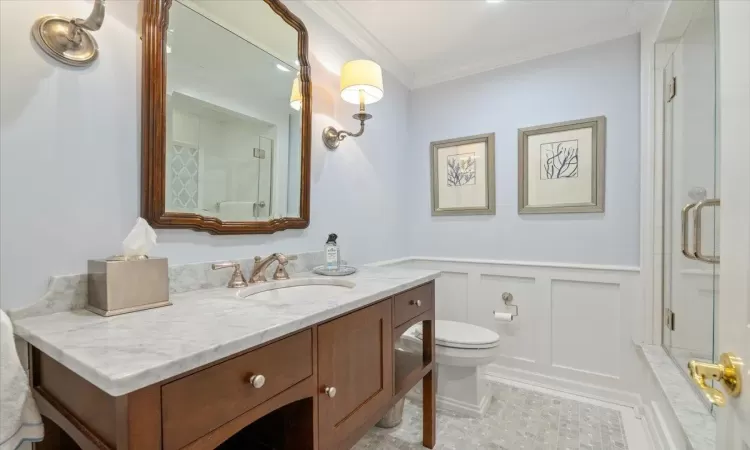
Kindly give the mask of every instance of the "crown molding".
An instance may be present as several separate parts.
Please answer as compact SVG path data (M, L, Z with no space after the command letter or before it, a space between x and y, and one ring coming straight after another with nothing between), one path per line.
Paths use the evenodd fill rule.
M410 90L413 86L414 76L413 72L394 55L353 16L335 0L305 0L304 3L327 23L359 49L393 75Z
M614 22L601 26L597 29L590 29L567 41L553 40L525 47L517 47L499 52L492 57L469 64L448 66L443 71L417 72L413 84L413 89L419 89L461 78L491 71L499 68L506 67L542 58L549 56L595 45L608 41L621 38L638 33L638 29L633 27L628 23Z
M336 0L304 0L305 4L345 38L401 81L408 89L418 89L520 63L589 46L639 33L644 27L654 22L659 22L664 13L665 5L669 4L669 0L633 0L625 17L612 21L596 23L566 40L546 40L526 46L517 46L498 52L490 57L467 64L447 64L438 70L412 70L398 58Z

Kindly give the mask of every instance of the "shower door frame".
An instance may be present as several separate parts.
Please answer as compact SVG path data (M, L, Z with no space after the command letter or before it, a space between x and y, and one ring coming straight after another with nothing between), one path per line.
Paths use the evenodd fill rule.
M665 149L664 134L665 103L664 74L671 51L657 52L657 44L673 40L675 48L687 29L695 12L703 6L705 2L670 2L664 9L661 19L641 31L641 231L640 249L641 277L643 300L642 318L645 325L636 331L642 343L664 346L663 334L665 319L663 288L664 274L664 258L670 256L663 253L664 223L662 214L665 205L664 166Z

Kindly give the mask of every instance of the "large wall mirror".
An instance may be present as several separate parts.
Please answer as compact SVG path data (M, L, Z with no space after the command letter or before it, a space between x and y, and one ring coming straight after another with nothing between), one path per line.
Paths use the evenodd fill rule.
M142 214L153 226L161 228L190 228L218 234L270 233L291 228L305 228L309 222L310 164L310 70L307 57L307 34L303 23L277 0L253 1L219 0L144 0L143 21L144 62L143 89Z

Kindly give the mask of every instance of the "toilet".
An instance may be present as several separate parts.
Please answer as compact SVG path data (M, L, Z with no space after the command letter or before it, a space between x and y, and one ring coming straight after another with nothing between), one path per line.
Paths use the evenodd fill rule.
M490 386L484 375L485 367L494 360L499 342L499 335L493 331L482 327L466 323L443 320L435 320L435 361L437 365L437 397L438 407L474 417L484 416L492 398ZM407 330L401 337L401 344L405 350L420 353L422 349L422 327L421 322Z

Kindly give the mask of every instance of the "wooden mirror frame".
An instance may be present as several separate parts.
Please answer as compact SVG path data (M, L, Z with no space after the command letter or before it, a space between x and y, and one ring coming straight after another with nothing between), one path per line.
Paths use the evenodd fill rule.
M300 217L286 217L262 221L232 222L190 213L166 212L166 64L165 39L169 21L169 10L173 0L144 0L142 20L143 31L142 104L142 180L141 211L144 218L155 228L185 228L217 234L268 234L287 229L303 229L309 225L310 207L311 132L311 71L308 59L308 35L304 24L278 0L264 0L283 20L297 31L300 86L302 95L301 122L301 154Z

